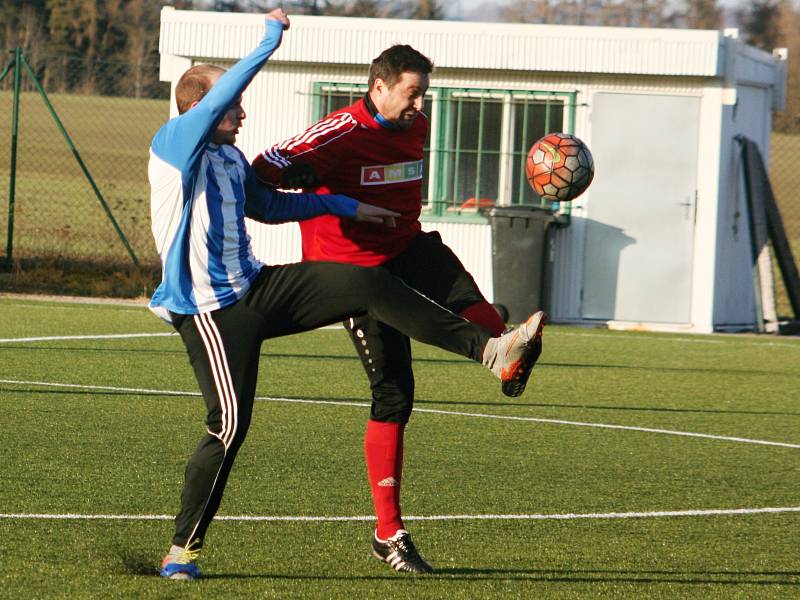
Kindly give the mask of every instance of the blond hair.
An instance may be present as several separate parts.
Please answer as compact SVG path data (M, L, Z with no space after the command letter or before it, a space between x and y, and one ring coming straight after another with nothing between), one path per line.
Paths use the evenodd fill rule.
M211 79L214 74L223 73L224 69L215 65L203 63L191 67L183 74L176 85L175 96L177 107L180 114L186 113L194 102L199 102L205 95L212 86Z

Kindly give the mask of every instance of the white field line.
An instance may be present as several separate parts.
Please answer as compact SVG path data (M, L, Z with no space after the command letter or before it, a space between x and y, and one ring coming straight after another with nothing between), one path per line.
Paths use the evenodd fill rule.
M677 337L667 332L662 336L650 335L643 335L629 336L615 335L623 332L600 331L593 333L571 332L560 331L555 335L560 336L585 337L590 338L594 337L608 339L619 339L628 343L638 340L655 340L669 342L709 344L742 343L752 346L791 348L800 349L800 338L793 339L787 338L781 342L773 342L757 340L752 334L745 337L734 337L735 334L694 334L698 337ZM733 336L726 339L721 339L723 335Z
M161 333L104 334L92 335L58 336L49 336L18 338L0 338L0 343L23 343L68 340L90 340L136 338L173 336L177 336L177 332ZM672 337L649 335L638 335L636 339L654 340L685 343L714 344L731 343L727 340L695 337ZM564 336L612 339L622 339L629 343L633 338L614 335L609 332L586 333L570 332L559 332L557 336ZM789 340L785 342L757 342L748 345L757 345L765 347L772 347L800 349L800 339L795 343ZM344 328L340 323L317 328L320 330L333 330ZM740 344L750 340L739 340Z
M434 521L473 520L541 520L620 519L647 518L720 516L789 513L800 513L800 507L768 507L760 508L714 509L631 512L545 514L492 514L404 516L403 520ZM17 520L113 520L150 521L174 520L174 515L137 515L85 514L70 513L64 514L30 513L0 513L0 519ZM372 521L376 518L372 515L356 516L299 516L219 515L214 518L218 521L276 522L339 522Z
M177 332L165 332L160 333L140 333L118 334L96 335L81 335L36 337L18 338L0 338L0 343L38 342L45 341L82 340L113 339L140 338L177 336Z
M94 340L117 339L135 338L162 337L179 336L175 330L170 332L152 333L105 334L91 335L51 336L12 338L0 338L0 343L14 343L37 342L61 341L66 340ZM338 324L318 328L324 330L333 329L343 329L342 325Z
M0 299L12 301L18 306L33 307L55 308L52 304L59 304L64 305L64 308L71 308L75 309L80 307L68 305L93 305L100 306L104 305L111 308L122 307L134 307L146 309L148 300L143 298L139 300L131 299L109 298L99 298L80 296L48 295L15 293L6 292L0 292Z
M529 417L521 417L506 415L496 415L477 413L470 413L455 411L448 411L433 409L420 409L414 408L414 412L422 412L460 416L493 419L500 419L585 427L622 430L690 437L716 440L800 449L800 444L796 444L727 436L654 428L574 421L555 419L548 419Z
M141 312L147 309L146 305L127 304L95 303L81 303L84 304L93 304L92 310L97 311ZM84 307L73 306L65 304L61 305L43 304L39 305L17 302L3 303L4 306L20 307L28 310L37 309L43 311L66 311L79 309ZM0 295L0 300L4 299L1 293Z
M415 412L442 415L539 423L631 431L688 437L742 443L800 449L800 444L771 441L664 429L565 420L465 412L434 409L414 408ZM121 392L181 396L199 396L200 392L189 392L108 386L104 386L0 379L0 384L21 385L32 385L36 386ZM345 406L370 407L368 402L346 402L257 396L255 400L273 402Z

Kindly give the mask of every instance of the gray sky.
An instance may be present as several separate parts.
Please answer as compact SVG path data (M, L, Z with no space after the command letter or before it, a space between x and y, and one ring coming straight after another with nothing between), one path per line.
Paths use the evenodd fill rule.
M482 21L493 21L498 19L501 8L511 0L447 0L443 3L446 12L449 18L458 19ZM728 12L735 8L749 4L750 0L719 0L720 3Z
M444 3L445 9L449 17L458 19L473 20L491 21L496 19L500 9L506 2L502 0L489 1L485 0L450 0Z

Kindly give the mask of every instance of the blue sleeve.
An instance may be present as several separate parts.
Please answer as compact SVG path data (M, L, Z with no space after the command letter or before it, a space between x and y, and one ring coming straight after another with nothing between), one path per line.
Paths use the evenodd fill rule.
M238 98L264 64L279 46L282 38L283 25L279 20L270 19L266 21L266 32L260 44L247 56L239 61L219 78L217 82L194 108L172 119L159 130L153 140L152 145L153 152L163 160L182 171L196 157L208 141L227 110Z
M279 223L304 220L324 214L330 214L353 219L356 214L358 201L345 195L329 194L287 193L278 191L271 187L265 186L257 180L252 169L248 167L248 174L245 185L246 191L245 216L254 220L265 223Z

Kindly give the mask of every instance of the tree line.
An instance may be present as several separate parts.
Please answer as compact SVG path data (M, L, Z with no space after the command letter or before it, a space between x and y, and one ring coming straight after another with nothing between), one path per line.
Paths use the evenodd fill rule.
M57 92L67 91L139 97L163 97L164 92L158 81L158 40L161 3L150 0L0 0L0 46L6 50L20 47L46 89ZM10 82L3 81L7 90Z
M162 0L0 0L0 48L11 49L20 46L47 90L141 97L164 97L168 92L166 85L158 81L158 41ZM739 27L744 41L767 51L780 46L789 48L787 110L776 116L776 129L800 132L800 27L800 15L791 0L750 0L737 8L725 10L717 0L513 0L503 5L500 15L502 21L524 23L708 29L720 29L732 21ZM426 19L443 19L445 0L285 0L281 3L290 14ZM276 0L174 0L168 3L178 9L236 12L263 12L277 5ZM2 85L7 89L10 84L7 77ZM2 69L10 57L6 54Z

